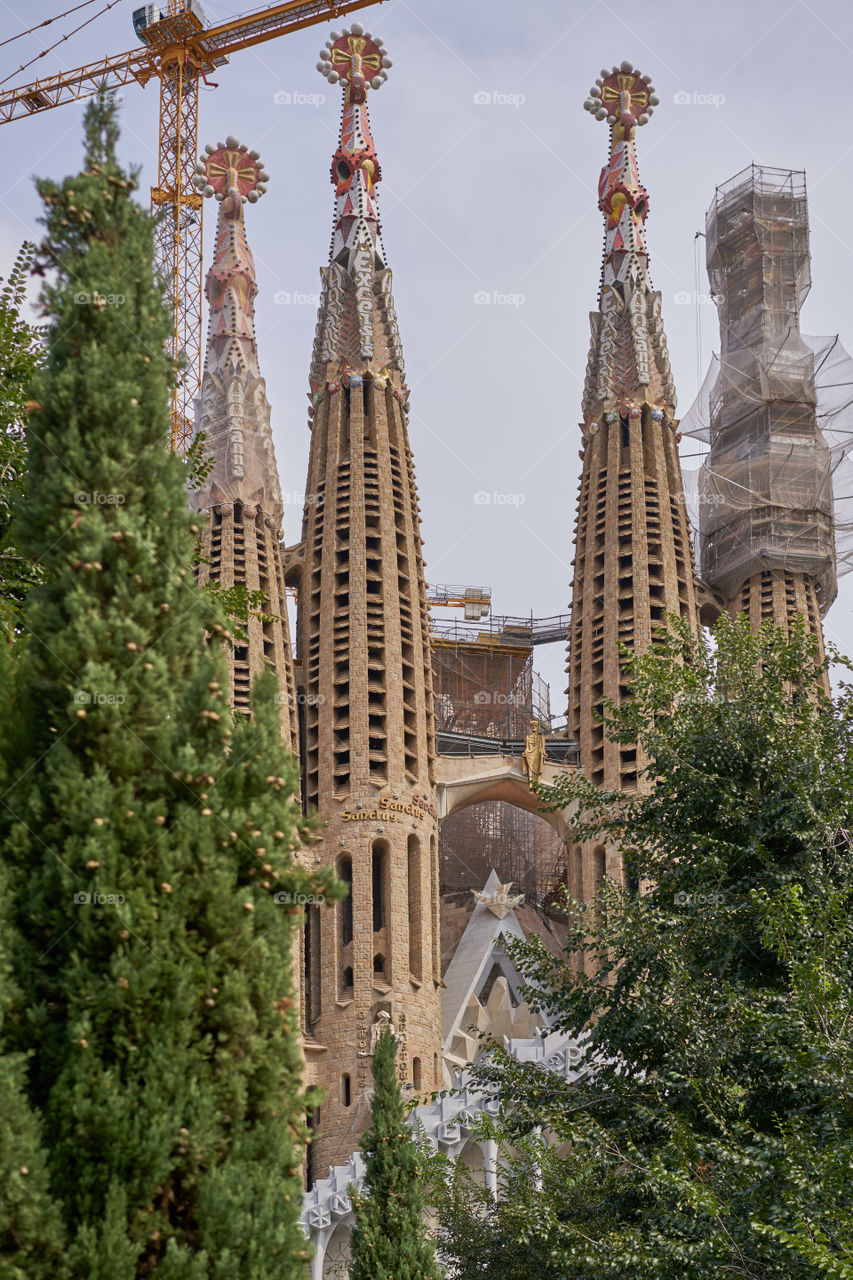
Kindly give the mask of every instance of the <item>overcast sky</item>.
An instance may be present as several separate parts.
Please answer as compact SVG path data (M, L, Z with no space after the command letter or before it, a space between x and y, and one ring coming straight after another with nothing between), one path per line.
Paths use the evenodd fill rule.
M496 0L388 0L352 16L383 38L393 63L386 86L370 97L371 120L382 171L380 208L412 398L410 432L419 484L428 581L491 586L495 613L550 616L568 607L577 488L580 401L604 238L596 191L609 131L581 108L599 70L627 57L651 76L662 101L649 125L638 131L639 174L651 197L647 231L653 281L660 290L681 415L697 391L697 315L704 361L720 343L702 258L696 307L695 240L716 187L751 162L807 170L814 282L801 319L806 333L835 333L853 351L849 198L853 194L846 96L853 64L853 10L846 0L721 0L715 5L653 0L638 5ZM319 48L338 21L237 53L200 99L200 145L233 133L260 152L271 176L267 195L246 213L258 274L257 333L273 418L288 541L298 541L308 448L307 379L319 291L319 266L327 261L333 209L329 167L339 127L340 95L315 70ZM59 178L80 165L82 105L72 104L2 126L5 180L0 191L0 274L5 274L21 240L39 236L33 175ZM16 79L31 79L135 47L132 0L123 0ZM121 160L141 166L144 196L156 177L157 83L123 89ZM0 80L99 9L102 0L0 50ZM0 0L0 40L56 14L67 0ZM846 579L825 623L828 638L853 653L853 581ZM537 665L551 683L553 711L564 710L564 654L554 645L537 651ZM202 0L212 21L259 7ZM207 202L205 266L209 262L215 211Z

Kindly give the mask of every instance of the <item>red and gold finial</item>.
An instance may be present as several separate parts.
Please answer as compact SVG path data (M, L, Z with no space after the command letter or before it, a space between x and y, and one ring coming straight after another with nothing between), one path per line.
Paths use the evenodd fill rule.
M645 403L651 406L652 421L665 414L673 415L676 401L660 313L660 294L652 290L644 228L650 202L639 176L634 136L637 126L647 124L658 101L649 77L627 60L600 75L584 104L585 109L611 126L608 159L600 174L597 204L605 217L605 239L598 313L594 316L593 333L584 388L583 409L587 424L600 420L602 413L631 418L633 408Z
M229 135L224 143L208 144L196 167L196 187L205 197L214 197L220 202L232 195L230 203L255 203L266 190L269 174L263 169L259 153L255 150L249 151L235 135Z
M359 103L365 100L367 86L377 90L387 78L387 70L392 64L390 58L385 54L382 39L366 32L360 23L356 22L341 33L332 31L321 53L317 68L332 84L340 82L344 87L351 102Z
M651 77L643 74L628 60L608 71L603 69L584 104L584 108L600 120L606 120L612 127L615 139L632 139L636 126L648 123L655 107L659 102L651 83Z

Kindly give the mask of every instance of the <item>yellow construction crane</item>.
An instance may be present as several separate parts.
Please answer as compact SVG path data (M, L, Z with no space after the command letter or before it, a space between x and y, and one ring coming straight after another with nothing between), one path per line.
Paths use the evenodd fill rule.
M378 0L288 0L207 28L199 0L169 0L165 13L148 3L133 14L134 27L143 46L81 67L0 92L0 124L135 82L143 86L155 76L160 82L158 182L151 190L152 210L162 212L157 231L157 258L169 280L174 319L169 351L183 368L172 398L171 443L176 453L185 451L193 435L193 402L200 386L202 357L202 198L195 185L198 156L198 109L199 81L226 63L235 52L309 26L335 19Z

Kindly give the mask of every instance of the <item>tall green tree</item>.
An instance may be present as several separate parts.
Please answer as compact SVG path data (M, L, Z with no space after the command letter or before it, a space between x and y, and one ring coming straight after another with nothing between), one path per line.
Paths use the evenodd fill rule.
M27 1093L26 1055L3 1048L7 1033L7 1021L18 1003L19 993L12 978L10 957L12 926L9 919L9 897L3 867L0 863L0 1280L40 1280L47 1276L66 1280L65 1237L59 1206L50 1194L46 1153L42 1138L41 1116L32 1109Z
M39 569L20 553L13 532L14 514L22 498L26 463L26 445L25 428L29 389L43 355L43 347L38 329L24 318L23 312L34 250L33 244L25 243L20 250L8 278L0 290L0 630L6 642L10 644L21 624L23 603L31 586L40 579Z
M745 620L721 620L711 648L680 625L650 653L632 660L632 702L610 710L608 732L620 743L640 742L650 761L647 794L600 793L581 777L569 775L544 797L556 805L579 802L576 837L614 843L624 851L627 884L641 883L641 894L606 880L594 903L568 902L571 929L565 956L555 959L537 942L515 949L528 981L528 995L551 1014L558 1029L586 1035L575 1081L514 1061L497 1045L478 1073L500 1090L506 1107L494 1134L505 1144L504 1196L493 1206L469 1187L444 1201L442 1246L463 1277L535 1274L549 1280L732 1277L771 1280L853 1275L853 1020L853 856L853 691L846 685L833 703L824 693L813 640L800 627L791 638L766 628L752 636Z
M61 184L39 183L48 214L39 260L52 272L42 298L48 322L46 364L35 382L27 491L18 527L22 551L45 567L46 581L31 592L26 605L27 639L16 667L13 704L0 729L6 781L0 800L0 831L14 917L12 975L18 989L5 1027L7 1051L28 1054L28 1097L42 1121L50 1184L68 1230L68 1263L74 1280L132 1280L155 1273L165 1280L285 1280L304 1275L306 1248L297 1223L306 1127L291 956L305 900L334 894L332 874L306 869L294 856L307 832L297 801L297 764L281 746L273 676L256 681L252 720L233 723L218 640L228 633L214 599L193 585L194 527L186 509L184 466L166 449L171 368L163 349L170 322L153 268L152 222L133 200L136 179L116 163L117 122L110 104L97 100L87 109L85 168Z
M374 1086L371 1127L363 1137L361 1145L366 1164L365 1187L363 1193L353 1196L356 1223L351 1236L352 1259L349 1270L350 1280L440 1280L441 1273L435 1261L433 1245L428 1238L424 1216L424 1198L421 1180L423 1161L411 1129L406 1121L406 1110L396 1073L397 1040L390 1032L384 1031L378 1041L372 1064Z

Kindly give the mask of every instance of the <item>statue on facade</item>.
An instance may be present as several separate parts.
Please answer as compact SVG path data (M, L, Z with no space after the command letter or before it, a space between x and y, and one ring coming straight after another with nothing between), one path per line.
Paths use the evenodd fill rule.
M402 1037L396 1031L390 1015L386 1010L379 1010L376 1015L371 1026L369 1047L367 1051L360 1052L358 1056L374 1056L379 1040L384 1031L388 1030L399 1044Z
M544 764L546 760L546 739L542 733L539 721L533 718L530 722L530 731L525 738L525 745L522 757L522 765L523 771L528 777L530 787L539 782L541 778Z

